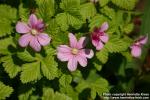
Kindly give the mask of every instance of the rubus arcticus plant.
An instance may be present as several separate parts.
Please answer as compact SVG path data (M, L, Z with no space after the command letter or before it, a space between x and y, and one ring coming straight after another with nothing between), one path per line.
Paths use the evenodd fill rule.
M0 6L0 99L17 100L98 100L103 99L103 93L136 92L136 83L139 79L139 73L141 73L140 62L143 62L149 45L148 38L148 33L138 34L133 31L135 26L133 19L138 16L138 17L143 16L141 12L134 9L138 1L139 0L19 0L11 1L2 0Z

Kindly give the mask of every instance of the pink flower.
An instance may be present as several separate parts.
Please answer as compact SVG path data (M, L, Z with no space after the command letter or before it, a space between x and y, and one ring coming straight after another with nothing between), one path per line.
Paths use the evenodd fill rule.
M35 51L39 51L41 50L41 46L44 46L49 44L51 39L48 35L49 34L43 33L44 29L44 27L45 27L43 22L42 20L38 20L36 16L37 15L31 14L29 19L28 24L27 24L23 22L18 22L16 26L16 30L17 32L22 34L22 35L19 40L19 45L22 47L27 47L29 44Z
M78 63L82 66L84 67L87 66L87 58L92 58L94 54L92 50L90 49L84 49L84 48L86 44L85 42L86 38L87 37L81 37L79 41L77 41L76 37L71 33L69 33L69 35L70 47L66 45L60 45L57 49L57 56L59 60L64 61L68 61L68 69L71 71L75 71L77 67Z
M139 57L141 54L142 50L141 49L143 45L147 43L148 40L148 36L142 36L134 42L130 48L131 48L131 53L133 57Z
M103 48L104 44L104 43L108 42L109 37L108 36L105 32L108 28L109 27L107 22L104 22L101 27L102 28L96 28L92 34L91 39L92 37L92 43L96 48L96 50L101 50Z

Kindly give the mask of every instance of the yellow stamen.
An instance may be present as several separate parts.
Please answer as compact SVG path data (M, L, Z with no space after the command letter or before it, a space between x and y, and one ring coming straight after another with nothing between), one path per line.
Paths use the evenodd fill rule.
M72 50L72 54L74 54L74 55L78 54L78 49L74 48Z
M33 29L32 28L31 32L34 36L35 35L38 33L37 30Z

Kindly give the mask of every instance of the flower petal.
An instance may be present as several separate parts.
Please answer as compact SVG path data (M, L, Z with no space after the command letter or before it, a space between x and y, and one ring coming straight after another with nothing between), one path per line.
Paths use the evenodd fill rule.
M68 64L68 66L67 66L70 71L75 71L77 68L77 63L78 65L76 57L72 57L72 59L69 59Z
M36 51L40 51L41 50L41 46L37 39L37 37L33 37L31 41L30 42L30 46Z
M33 28L35 28L36 24L37 24L38 20L35 14L31 14L29 18L29 25Z
M92 58L94 55L94 54L93 50L89 49L82 49L80 53L80 55L83 55L88 58Z
M49 34L41 33L37 36L39 43L43 46L48 45L49 44L51 39L48 35Z
M145 44L146 44L148 40L148 36L144 36L140 38L139 43L144 45Z
M104 35L102 36L100 36L101 41L105 43L108 42L109 37L108 36L108 35L104 33Z
M97 46L96 45L96 50L101 50L103 47L104 45L100 40Z
M68 60L72 59L73 55L69 54L71 53L66 53L58 52L57 54L57 58L61 61L70 61Z
M18 22L16 26L16 31L19 33L27 33L31 30L30 29L27 24L22 22Z
M19 45L22 47L26 47L32 39L34 37L30 34L26 34L22 35L19 39Z
M137 57L139 57L141 54L141 47L137 46L132 46L131 48L131 52L132 56Z
M73 35L75 34L69 33L69 37L70 45L72 48L76 48L77 44L77 40L75 36Z
M87 65L87 61L86 57L82 55L78 55L77 58L77 60L82 67L86 67Z
M103 32L107 30L109 26L107 22L104 22L101 27L100 30L100 32Z
M71 48L66 45L59 45L61 46L57 47L57 51L63 53L70 53L71 55Z
M80 49L85 47L87 43L87 38L85 37L81 37L77 44L78 49Z

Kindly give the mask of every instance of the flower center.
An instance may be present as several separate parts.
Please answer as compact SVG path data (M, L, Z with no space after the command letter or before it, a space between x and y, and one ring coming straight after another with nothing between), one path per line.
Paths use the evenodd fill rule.
M72 54L74 54L74 55L78 54L78 49L74 48L72 50Z
M31 32L34 36L35 35L38 33L37 30L33 29L32 28Z

